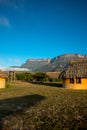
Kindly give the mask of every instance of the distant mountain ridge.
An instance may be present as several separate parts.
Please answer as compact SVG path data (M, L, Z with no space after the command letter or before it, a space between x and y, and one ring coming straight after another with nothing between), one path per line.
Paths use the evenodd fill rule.
M35 59L29 59L25 62L27 63L22 64L21 67L22 68L27 68L31 70L33 72L49 72L62 71L65 66L67 65L70 60L75 60L83 58L87 58L87 55L75 54L62 54L64 55L57 56L51 59L49 58Z
M21 67L22 68L27 68L32 71L34 71L40 67L44 66L45 65L49 64L51 59L49 58L43 58L39 59L29 59L25 62L27 63L22 64Z

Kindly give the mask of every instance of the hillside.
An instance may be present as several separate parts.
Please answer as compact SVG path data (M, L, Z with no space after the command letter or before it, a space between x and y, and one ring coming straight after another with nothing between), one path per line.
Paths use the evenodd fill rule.
M42 72L49 72L62 71L65 66L67 65L70 60L74 60L83 58L87 58L87 55L75 54L65 54L63 55L57 56L51 59L45 59L47 58L43 59L45 58L41 59L29 59L25 62L27 63L25 63L20 67L25 68L27 68L34 72L39 72L37 71Z

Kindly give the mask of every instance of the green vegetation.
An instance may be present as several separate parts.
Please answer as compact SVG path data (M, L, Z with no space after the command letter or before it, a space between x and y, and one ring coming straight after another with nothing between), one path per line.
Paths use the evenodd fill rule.
M62 82L62 79L57 78L53 78L53 80L51 81L56 82Z
M6 88L10 88L13 87L13 84L8 82L6 84Z
M17 73L16 76L17 80L25 81L32 82L58 82L61 80L57 78L52 78L45 73L39 72L36 73Z
M43 85L39 85L23 82L14 82L12 87L8 89L1 89L0 92L0 130L80 130L87 129L87 90L73 90L55 87L51 87Z
M43 82L48 81L49 81L49 76L45 73L37 72L39 73L35 73L34 76L33 76L35 81Z
M17 73L16 76L17 81L18 80L25 81L33 81L33 74L31 73Z

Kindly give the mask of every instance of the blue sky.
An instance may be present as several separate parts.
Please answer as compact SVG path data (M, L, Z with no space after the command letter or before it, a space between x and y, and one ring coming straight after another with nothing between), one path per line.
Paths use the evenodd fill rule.
M68 53L74 53L87 54L87 0L0 0L0 66L5 66L20 65L25 62L28 58L52 58L59 55Z

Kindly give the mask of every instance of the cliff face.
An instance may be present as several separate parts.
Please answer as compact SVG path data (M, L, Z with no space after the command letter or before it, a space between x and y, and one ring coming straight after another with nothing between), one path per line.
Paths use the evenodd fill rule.
M44 58L42 59L29 59L25 62L27 63L22 64L21 67L22 68L27 68L31 70L32 71L34 71L40 67L45 66L43 65L49 64L51 59L46 58L48 59Z
M25 68L27 68L33 71L34 72L49 72L62 71L65 66L67 66L67 64L68 64L70 60L74 60L87 58L87 55L75 54L65 54L63 55L57 56L51 59L47 58L49 59L44 58L42 59L29 59L25 62L27 63L25 63L20 67Z

